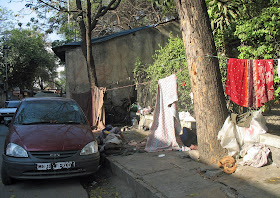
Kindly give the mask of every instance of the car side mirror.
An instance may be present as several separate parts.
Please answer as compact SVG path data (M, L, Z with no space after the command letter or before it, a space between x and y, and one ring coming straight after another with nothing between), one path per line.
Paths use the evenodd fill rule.
M4 123L6 127L10 127L9 126L11 122L11 120L5 120Z

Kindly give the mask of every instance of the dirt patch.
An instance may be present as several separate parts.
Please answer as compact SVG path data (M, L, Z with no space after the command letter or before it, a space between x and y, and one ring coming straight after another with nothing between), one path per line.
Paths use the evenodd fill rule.
M89 178L82 180L81 183L85 189L86 189L89 196L89 198L132 198L136 197L133 189L127 185L127 183L116 176L112 174L112 172L108 169L104 167L101 167L99 171L95 174Z
M122 132L124 137L127 142L132 141L130 140L140 141L146 138L147 138L147 137L149 133L149 131L147 131L139 130L135 128L132 128L128 130Z

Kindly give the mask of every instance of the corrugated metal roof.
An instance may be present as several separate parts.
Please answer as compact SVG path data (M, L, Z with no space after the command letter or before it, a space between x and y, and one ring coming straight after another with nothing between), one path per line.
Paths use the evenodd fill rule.
M126 30L119 32L108 35L102 36L103 37L92 38L91 41L92 44L97 43L103 42L114 38L122 36L136 32L140 30L146 29L147 28L154 27L157 25L148 25L150 26L145 26L132 29ZM64 46L79 46L81 45L81 41L77 42L72 42L64 44Z

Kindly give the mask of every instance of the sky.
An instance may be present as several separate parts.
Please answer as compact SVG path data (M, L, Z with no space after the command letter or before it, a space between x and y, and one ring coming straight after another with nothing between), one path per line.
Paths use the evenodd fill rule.
M0 6L7 8L10 10L12 10L14 15L16 14L20 14L20 16L15 18L17 19L17 21L22 23L24 25L21 27L25 28L24 27L30 20L30 18L35 17L36 17L36 14L30 10L26 8L25 7L26 2L22 0L1 0ZM48 36L48 40L52 41L62 39L56 34L54 33Z

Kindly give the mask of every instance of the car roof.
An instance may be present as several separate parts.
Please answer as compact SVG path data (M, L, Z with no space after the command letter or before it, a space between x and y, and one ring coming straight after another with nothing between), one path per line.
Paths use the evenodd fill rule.
M72 99L61 97L41 97L37 98L35 97L31 97L29 98L25 98L21 101L51 101L49 100L54 101L67 101L65 102L70 101L75 101Z

